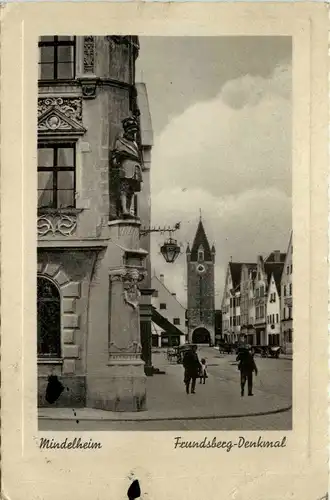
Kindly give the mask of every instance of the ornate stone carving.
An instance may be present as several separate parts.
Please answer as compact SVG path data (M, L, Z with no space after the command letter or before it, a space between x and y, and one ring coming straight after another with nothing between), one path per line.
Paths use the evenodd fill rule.
M133 269L126 272L124 276L124 299L126 303L135 309L137 309L139 305L139 299L141 295L140 291L138 287L138 283L142 281L147 273L143 272L136 269Z
M117 180L117 199L120 207L119 216L128 218L132 217L134 194L141 191L142 177L142 159L137 142L136 138L139 126L135 115L123 120L122 124L124 132L122 136L117 138L111 157L112 165L112 172Z
M90 79L86 80L82 79L80 81L82 88L82 92L84 99L94 99L96 96L97 80L95 79Z
M140 342L136 341L131 341L128 345L124 347L119 347L113 340L109 344L109 353L111 361L120 361L120 362L124 361L141 360L142 346Z
M138 308L139 304L140 292L138 286L139 283L142 282L146 275L146 271L141 269L133 268L122 268L110 272L111 281L115 282L118 281L123 282L124 292L124 301L135 310Z
M69 130L71 129L70 125L59 116L55 114L51 114L50 116L46 118L43 122L39 123L39 131L44 130L56 130L60 129Z
M111 44L124 45L132 47L135 53L135 58L137 58L139 53L140 46L139 44L139 40L138 36L125 35L125 36L114 35L110 35L106 37L107 39Z
M84 73L94 73L95 57L95 37L93 36L84 36L83 57L83 67Z
M111 341L109 345L111 351L120 353L131 354L140 353L142 349L141 345L138 341L134 341L130 342L127 346L123 347L118 347L115 342Z
M75 98L53 97L39 97L38 100L38 118L51 108L55 108L61 112L65 116L77 122L82 123L82 102L81 98Z
M64 236L71 236L75 230L77 226L77 218L73 216L64 215L63 213L59 215L43 215L38 217L37 224L37 228L38 236L44 236L50 233L54 236L58 233Z
M77 135L83 135L86 131L82 124L82 108L81 99L72 99L57 97L52 98L40 98L38 101L38 133L45 135L61 134L68 135L76 134Z

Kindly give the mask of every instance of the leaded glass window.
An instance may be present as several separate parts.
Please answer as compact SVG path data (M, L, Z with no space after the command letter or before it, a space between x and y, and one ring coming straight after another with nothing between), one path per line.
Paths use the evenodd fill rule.
M38 357L57 358L61 356L61 318L60 295L59 291L53 282L47 278L43 277L38 277L37 282L37 331L38 353Z

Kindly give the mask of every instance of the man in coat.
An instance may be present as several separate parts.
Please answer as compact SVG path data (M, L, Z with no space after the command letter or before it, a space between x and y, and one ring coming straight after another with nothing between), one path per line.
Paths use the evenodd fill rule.
M236 360L238 361L238 368L240 371L241 394L242 398L244 396L244 392L246 381L247 379L248 385L248 396L253 396L252 389L253 391L253 371L257 376L258 372L257 367L255 363L254 358L252 354L247 347L244 347L239 350Z
M195 394L196 379L200 376L201 366L197 353L197 346L193 345L191 349L186 352L183 359L184 375L184 381L186 388L186 393L189 394L190 384L191 382L191 394Z

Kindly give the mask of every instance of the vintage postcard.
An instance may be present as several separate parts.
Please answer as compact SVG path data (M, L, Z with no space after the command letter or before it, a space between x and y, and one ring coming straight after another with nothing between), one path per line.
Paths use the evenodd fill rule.
M327 370L328 238L327 234L328 108L328 16L325 4L170 4L78 3L14 4L3 8L1 54L1 235L2 482L2 495L7 499L155 499L318 500L327 494Z

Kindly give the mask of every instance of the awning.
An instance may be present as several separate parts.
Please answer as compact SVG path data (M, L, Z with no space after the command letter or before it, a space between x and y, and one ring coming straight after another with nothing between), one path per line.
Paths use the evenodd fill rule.
M174 336L180 336L184 335L184 332L183 332L174 325L166 318L161 315L154 307L152 310L152 322L153 322L163 330L167 335Z

